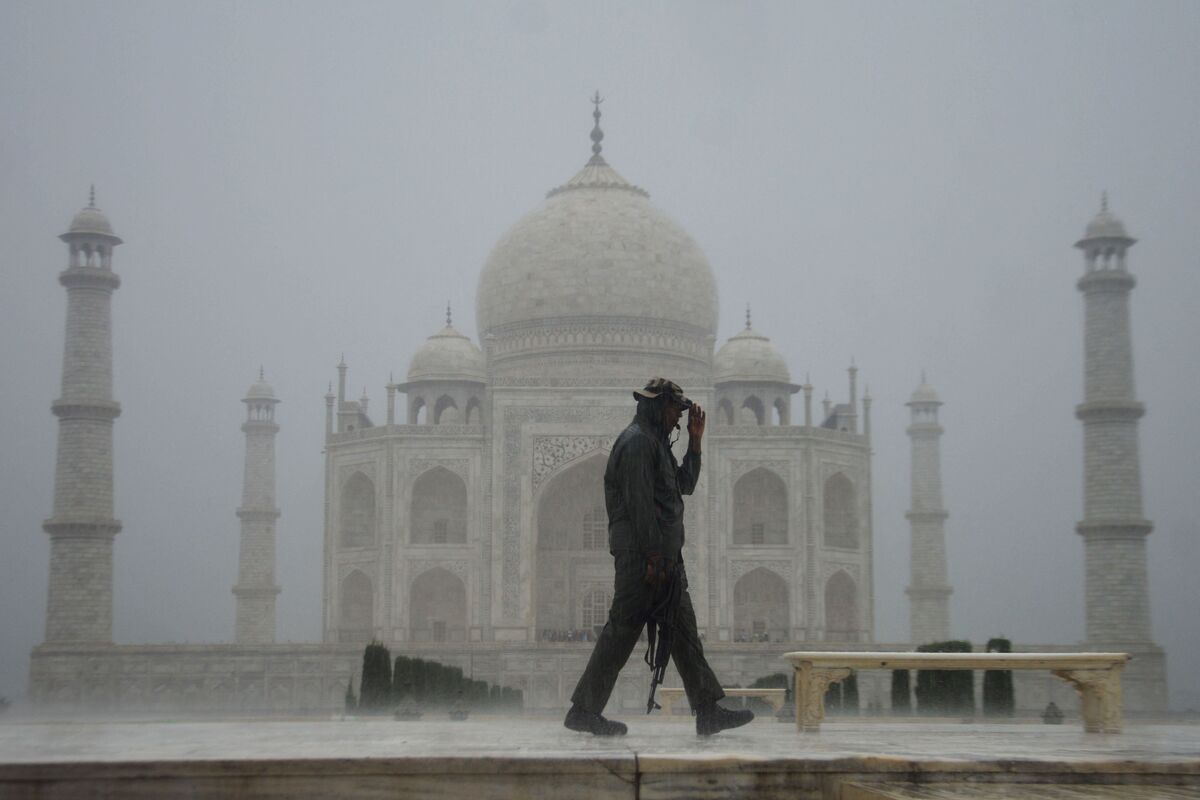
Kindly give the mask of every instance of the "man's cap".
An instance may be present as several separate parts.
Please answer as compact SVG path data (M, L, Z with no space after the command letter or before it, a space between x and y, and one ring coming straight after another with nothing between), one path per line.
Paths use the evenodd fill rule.
M635 399L641 398L654 399L665 394L674 402L686 409L693 405L692 401L685 396L682 389L678 384L661 377L653 377L642 390L634 390L633 395Z

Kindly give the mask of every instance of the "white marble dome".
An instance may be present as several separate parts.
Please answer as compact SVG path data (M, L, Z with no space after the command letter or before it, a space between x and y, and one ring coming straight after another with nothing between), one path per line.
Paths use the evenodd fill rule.
M713 370L714 383L719 384L733 381L790 383L790 373L785 360L767 338L748 327L729 339L714 355Z
M246 399L251 400L258 400L275 399L273 388L270 384L261 379L251 385L247 392Z
M467 381L485 382L487 374L483 353L470 339L448 324L445 328L427 339L412 357L407 375L408 382L425 381Z
M681 324L701 335L714 335L717 322L717 294L713 272L699 247L680 226L652 205L645 191L628 183L598 155L564 185L551 191L544 203L515 224L495 245L478 280L477 321L481 337L513 330L532 323L568 324L600 318Z
M1121 220L1105 208L1100 212L1088 223L1085 233L1085 239L1098 238L1129 238L1124 225Z
M923 378L922 382L912 394L909 403L941 403L936 392Z
M99 209L89 205L77 213L72 220L68 232L73 234L82 233L106 235L110 237L114 235L111 224L107 218Z

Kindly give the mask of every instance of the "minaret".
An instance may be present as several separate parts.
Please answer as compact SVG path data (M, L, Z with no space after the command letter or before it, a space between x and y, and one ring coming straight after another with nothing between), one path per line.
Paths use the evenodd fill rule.
M274 420L274 408L279 403L260 369L259 378L250 388L242 402L246 403L247 417L241 428L246 435L246 446L242 503L237 512L241 525L238 582L233 591L237 599L236 618L236 643L241 644L269 644L275 642L275 605L280 589L275 583L275 522L281 514L275 505L275 437L279 429Z
M948 515L943 506L940 461L940 438L943 432L938 419L938 409L942 404L923 374L921 385L916 389L907 405L911 410L911 423L907 430L911 440L911 509L906 515L911 527L911 551L910 584L906 591L910 601L910 628L912 642L917 645L949 640L950 630L948 601L953 589L948 585L944 525Z
M1075 411L1084 428L1084 516L1076 528L1084 539L1086 586L1086 636L1088 643L1147 643L1152 642L1146 568L1145 541L1153 526L1143 516L1137 425L1145 409L1135 398L1129 300L1136 279L1126 269L1126 252L1137 240L1128 236L1122 222L1109 212L1105 194L1099 214L1087 225L1085 236L1074 245L1085 252L1085 272L1076 285L1084 295L1085 400Z
M121 529L113 509L113 422L121 410L112 395L111 299L121 280L112 270L112 249L123 241L115 235L107 217L95 206L94 186L87 206L74 217L67 232L58 237L69 246L69 267L59 274L59 282L66 288L68 300L60 398L52 402L51 411L59 420L53 515L42 524L51 542L45 642L112 643L113 539Z

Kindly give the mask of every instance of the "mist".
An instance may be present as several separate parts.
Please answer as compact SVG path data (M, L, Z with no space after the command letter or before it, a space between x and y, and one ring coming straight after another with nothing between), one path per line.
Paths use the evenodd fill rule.
M116 514L125 527L115 540L115 642L232 642L243 456L243 396L262 366L277 395L278 642L321 640L324 399L344 353L350 398L365 390L379 420L390 375L401 379L416 348L442 326L448 300L458 329L475 340L476 279L494 242L590 156L591 93L604 95L604 157L696 239L714 269L720 297L720 341L742 329L745 309L786 358L793 378L844 402L851 360L872 396L876 640L908 640L909 456L907 400L924 371L940 396L952 635L977 642L1002 633L1018 644L1083 641L1082 429L1073 409L1082 399L1082 256L1073 248L1105 192L1137 243L1129 256L1137 396L1147 407L1140 434L1154 639L1167 650L1171 708L1199 709L1200 502L1195 473L1200 427L1191 408L1200 386L1200 271L1192 241L1199 216L1200 6L1193 3L776 3L206 4L11 2L0 7L0 239L7 249L0 296L0 609L0 696L25 696L30 650L43 639L54 468L65 299L55 275L67 265L62 234L92 185L122 244L113 263L123 282L113 301Z

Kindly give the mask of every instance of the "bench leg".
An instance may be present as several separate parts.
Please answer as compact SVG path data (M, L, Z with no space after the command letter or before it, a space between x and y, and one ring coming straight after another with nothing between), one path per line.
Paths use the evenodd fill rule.
M824 696L829 686L842 680L850 675L851 670L847 668L818 668L807 662L802 662L794 669L795 685L796 721L798 730L804 732L818 732L824 716Z
M1079 693L1081 701L1081 714L1086 732L1102 733L1120 733L1122 729L1121 688L1120 680L1121 666L1108 669L1080 670L1054 670L1052 673L1072 684Z

